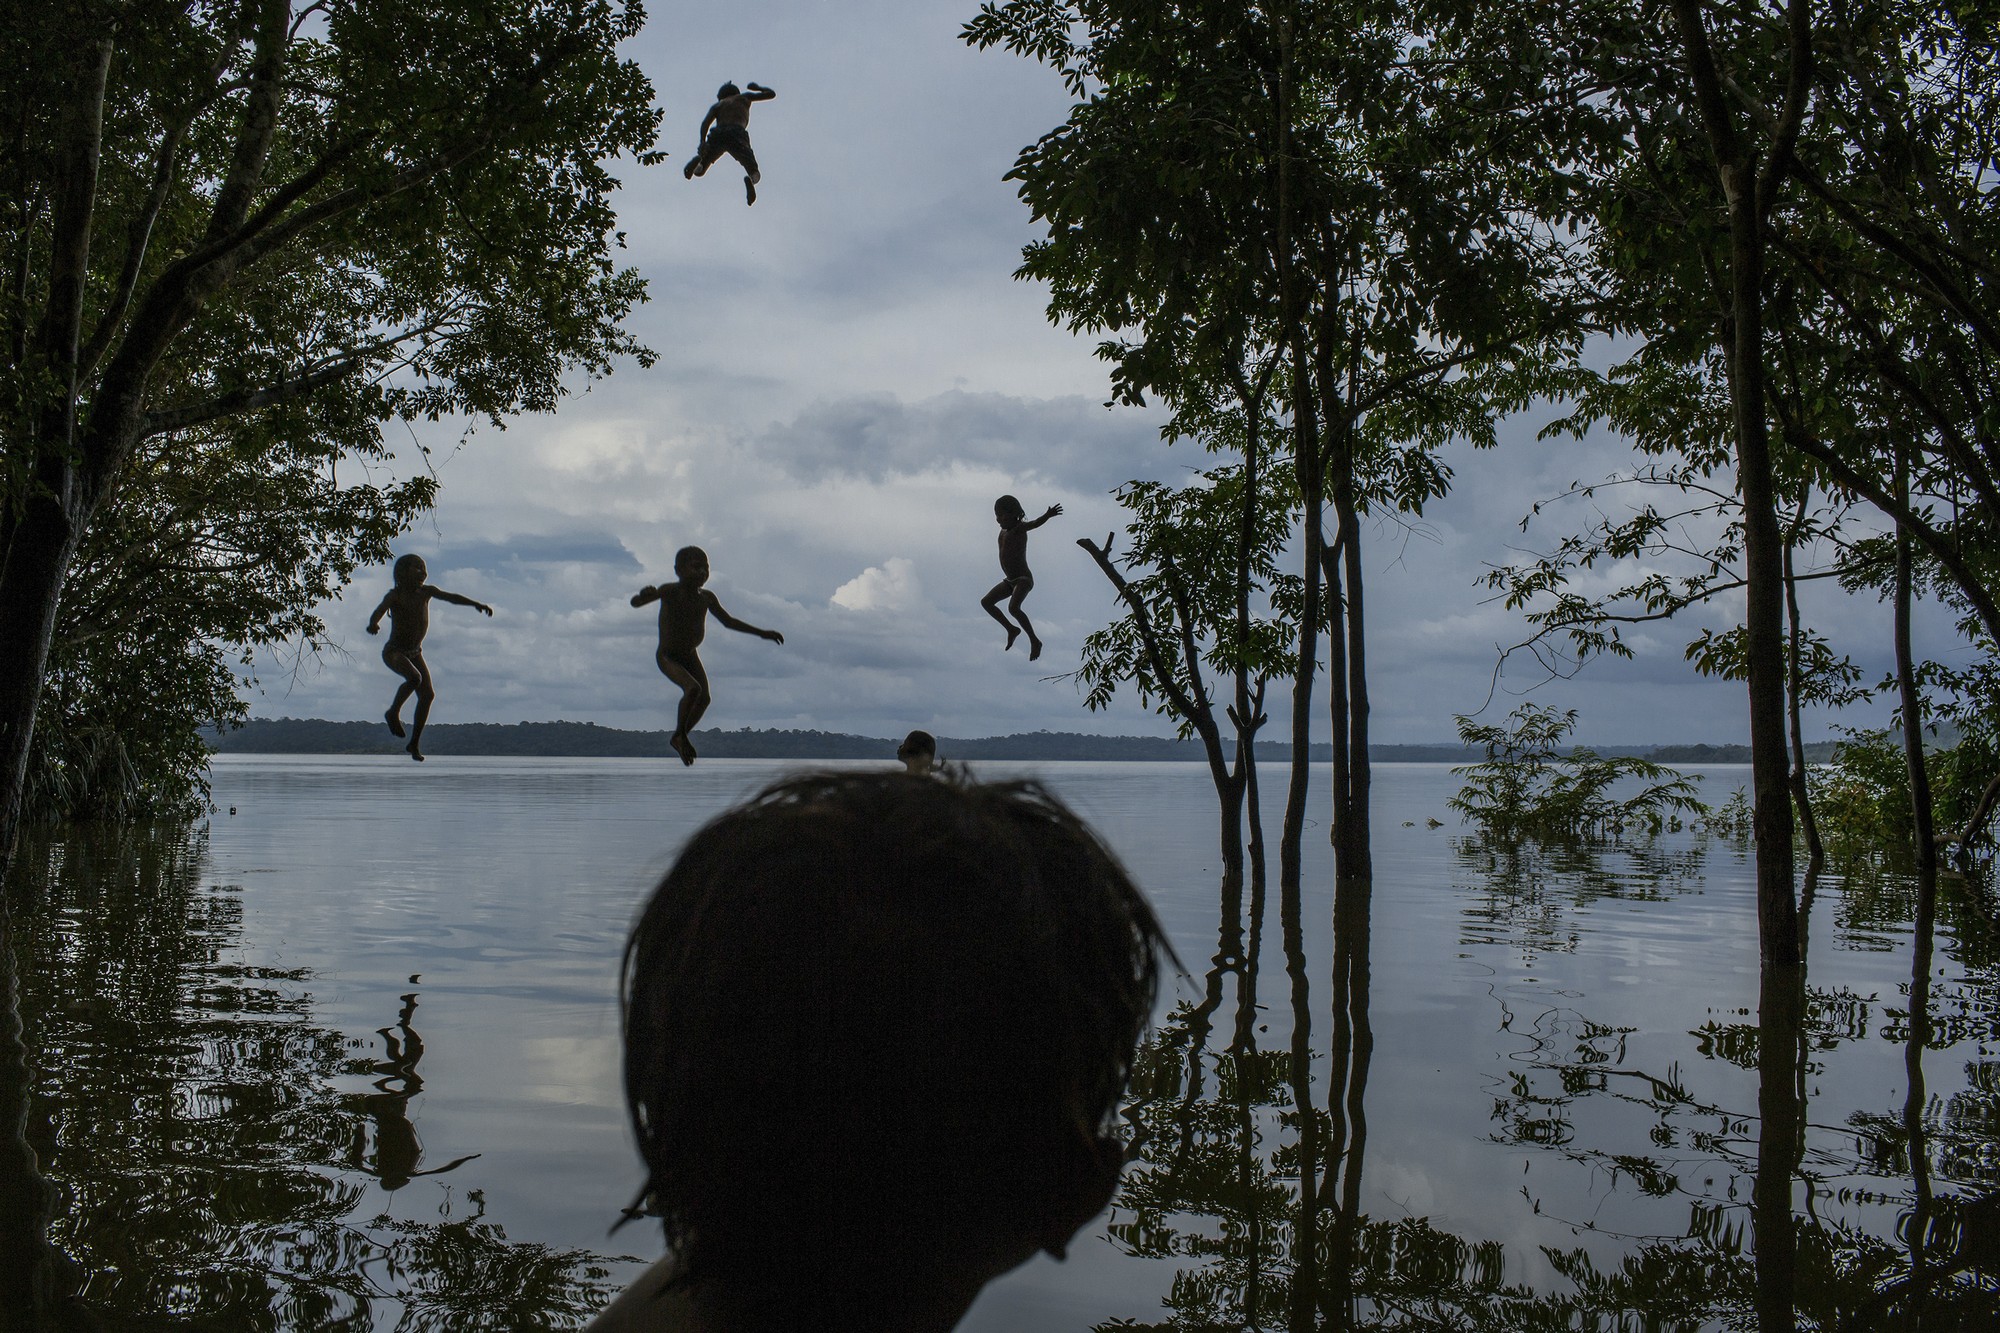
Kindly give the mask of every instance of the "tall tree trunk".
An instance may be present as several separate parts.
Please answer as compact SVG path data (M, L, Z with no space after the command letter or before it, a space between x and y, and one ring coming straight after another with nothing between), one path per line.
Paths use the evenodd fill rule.
M1281 919L1292 1010L1289 1073L1298 1137L1296 1148L1298 1187L1291 1237L1292 1281L1286 1319L1287 1333L1314 1333L1319 1326L1323 1256L1319 1242L1321 1205L1320 1170L1323 1149L1312 1076L1310 985L1303 932L1302 896L1297 878L1281 878Z
M1370 820L1372 774L1369 752L1369 711L1361 536L1350 477L1344 486L1336 487L1335 500L1345 574L1342 606L1346 639L1348 785L1344 809L1339 812L1335 833L1336 878L1347 881L1372 879L1372 842Z
M1937 850L1931 789L1923 743L1922 701L1917 685L1911 639L1913 587L1912 554L1909 533L1899 524L1896 539L1894 634L1902 735L1912 807L1915 861L1919 898L1936 896ZM1898 490L1907 493L1908 454L1898 453Z
M1787 15L1791 59L1784 111L1762 170L1738 123L1736 104L1724 89L1699 0L1671 0L1696 100L1727 209L1729 249L1724 335L1741 499L1744 513L1746 572L1746 649L1754 796L1754 829L1761 957L1786 968L1799 963L1787 725L1783 539L1778 522L1765 397L1763 292L1766 251L1764 225L1789 166L1792 147L1805 106L1811 69L1809 0L1788 0Z
M1814 884L1825 863L1824 849L1812 804L1808 779L1808 765L1802 731L1803 651L1803 628L1799 611L1794 564L1794 543L1788 539L1784 551L1784 573L1789 642L1787 669L1788 720L1792 754L1791 794L1808 851L1808 861L1805 877L1807 884Z
M1752 1223L1755 1249L1754 1296L1759 1333L1791 1333L1796 1327L1797 1236L1792 1204L1793 1182L1802 1147L1804 1117L1800 1089L1801 1044L1804 1007L1804 966L1765 963L1760 968L1759 1025L1759 1128L1756 1153L1756 1176L1752 1192Z
M1910 791L1917 887L1913 947L1909 1037L1905 1045L1906 1093L1903 1115L1912 1181L1913 1203L1907 1231L1910 1270L1904 1326L1914 1329L1922 1327L1925 1290L1929 1280L1926 1243L1932 1202L1923 1120L1925 1089L1922 1059L1929 1034L1928 1003L1938 866L1931 788L1923 740L1922 702L1917 685L1911 637L1913 586L1911 539L1907 527L1898 523L1896 541L1894 636L1902 736ZM1897 463L1897 498L1908 506L1908 448L1899 448Z
M81 538L82 520L72 512L75 484L72 476L61 494L33 494L26 504L0 574L0 883L5 883L20 831L36 713L40 703L63 584Z
M90 512L78 472L78 364L102 143L104 100L113 51L111 37L102 35L75 52L74 93L63 118L62 183L51 212L49 282L45 309L33 339L35 362L20 368L45 382L27 412L35 437L8 441L9 452L19 449L33 471L30 490L0 552L0 884L5 882L18 840L34 726L61 590Z
M1321 1300L1322 1328L1344 1332L1359 1326L1354 1295L1355 1248L1361 1221L1361 1188L1368 1134L1365 1098L1373 1046L1370 1000L1371 881L1366 877L1340 880L1336 887L1334 912L1333 1033L1327 1096L1329 1127L1327 1193L1336 1195Z

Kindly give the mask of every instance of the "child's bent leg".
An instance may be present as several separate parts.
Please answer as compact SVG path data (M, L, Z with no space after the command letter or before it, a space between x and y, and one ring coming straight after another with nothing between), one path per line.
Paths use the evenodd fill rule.
M982 600L981 605L988 613L1006 629L1008 635L1006 649L1010 650L1019 636L1020 631L999 609L999 602L1008 597L1014 586L1013 580L1006 580L994 586Z
M670 656L662 650L655 659L662 672L683 691L678 707L675 731L669 736L669 744L682 758L684 765L692 765L696 756L691 740L691 731L707 708L710 700L709 689L705 672L697 657L690 660Z
M1031 650L1029 656L1029 661L1037 660L1041 654L1043 645L1036 634L1029 619L1025 614L1022 604L1033 583L1026 580L1016 580L1014 593L1009 603L1009 609L1027 635Z
M385 647L382 654L383 662L402 677L390 708L385 713L385 720L392 734L398 738L404 737L406 733L400 717L401 709L410 696L417 691L421 675L402 648Z
M420 739L435 697L434 685L426 663L419 652L412 652L406 655L416 668L418 676L413 686L405 686L413 689L417 699L417 708L412 722L410 738L406 749L414 761L424 761L420 748Z
M746 203L753 206L756 201L756 187L761 181L761 173L753 151L746 142L739 147L733 146L728 150L745 170Z

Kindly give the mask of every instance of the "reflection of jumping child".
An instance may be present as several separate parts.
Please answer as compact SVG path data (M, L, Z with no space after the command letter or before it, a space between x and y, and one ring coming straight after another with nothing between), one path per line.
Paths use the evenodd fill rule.
M752 103L776 97L775 91L754 82L749 83L745 92L729 81L718 89L717 100L704 116L699 133L700 144L697 155L684 166L684 177L690 179L702 175L725 153L735 157L745 170L746 203L754 205L761 174L748 137L747 125Z
M998 539L999 555L1003 578L982 600L983 608L1007 630L1006 649L1010 650L1022 631L1026 632L1031 647L1030 660L1038 660L1043 647L1021 605L1035 582L1026 562L1027 533L1063 512L1061 504L1050 506L1041 518L1025 522L1025 511L1019 500L1011 495L1003 495L995 502L994 512L1001 529ZM998 604L1003 598L1008 599L1008 609L1019 622L1018 629L999 608Z
M425 584L428 569L421 557L406 553L393 566L394 585L372 614L367 629L370 634L379 633L379 623L386 612L391 622L390 637L382 652L383 662L404 678L385 717L390 731L399 738L405 734L399 711L413 692L418 701L406 749L414 761L424 761L419 742L435 696L433 681L420 649L429 625L429 602L434 598L473 608L491 617L494 611L487 604Z
M692 731L712 701L707 676L696 650L705 636L706 616L711 610L725 627L782 644L783 634L737 620L724 610L713 593L703 589L710 573L708 558L702 548L690 546L678 551L675 558L676 583L645 587L630 600L635 608L659 600L659 644L655 659L661 671L683 691L677 714L677 726L668 743L681 757L684 765L693 765L697 756L691 740Z

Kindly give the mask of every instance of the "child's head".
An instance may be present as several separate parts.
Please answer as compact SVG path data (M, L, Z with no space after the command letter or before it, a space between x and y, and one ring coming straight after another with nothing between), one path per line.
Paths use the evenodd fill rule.
M717 96L718 100L739 96L741 89L733 82L726 82L718 88Z
M705 582L710 572L709 559L704 549L697 546L686 546L677 551L674 560L674 568L678 577L687 582L700 583Z
M403 555L395 561L392 570L393 581L399 586L414 586L421 585L427 577L427 567L423 559L418 555L412 553Z
M831 1305L880 1281L986 1280L1044 1249L1057 1249L1110 1199L1123 1154L1109 1128L1152 1004L1163 940L1155 917L1117 861L1071 812L1035 785L912 782L900 773L802 775L775 784L696 832L645 907L628 944L624 969L626 1098L650 1178L646 1189L688 1283Z
M920 729L910 731L896 751L897 758L904 763L908 772L914 775L924 775L930 773L936 760L937 744L934 736L928 732Z
M1017 522L1025 517L1025 509L1017 498L1010 494L999 497L994 504L995 518L1004 526Z

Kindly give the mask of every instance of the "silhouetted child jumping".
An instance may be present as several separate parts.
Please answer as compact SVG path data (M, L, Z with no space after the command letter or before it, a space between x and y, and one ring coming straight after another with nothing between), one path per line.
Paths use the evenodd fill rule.
M383 662L404 678L384 716L391 733L400 738L406 734L399 712L412 693L418 700L406 750L414 761L424 761L419 741L435 698L433 680L420 648L429 626L429 604L432 598L471 607L491 617L494 611L487 604L425 584L428 569L421 557L411 553L398 558L393 567L394 585L373 612L366 630L371 634L379 633L379 623L386 612L390 620L390 636L382 651Z
M669 1250L589 1326L589 1333L774 1333L941 1333L956 1326L986 1283L1043 1251L1061 1259L1071 1239L1111 1201L1125 1159L1116 1117L1167 950L1156 917L1114 856L1072 812L1034 784L986 785L853 772L799 775L777 783L694 833L643 909L626 947L622 976L625 1098L647 1175L638 1203L662 1220Z
M1011 495L1003 495L995 502L994 512L1001 529L998 539L999 559L1004 578L982 599L982 607L1007 630L1006 650L1010 650L1021 632L1025 631L1031 646L1030 660L1038 660L1043 647L1021 605L1035 582L1026 562L1027 533L1063 512L1061 504L1051 505L1041 517L1032 521L1025 521L1025 511L1019 500ZM1018 629L998 607L1002 599L1008 599L1008 609L1020 623Z
M702 175L726 153L734 157L745 170L746 204L755 205L757 184L761 181L761 174L748 136L747 125L752 103L775 98L775 92L754 82L747 83L747 91L741 90L731 81L718 88L717 99L701 121L698 152L684 167L684 178L691 179Z
M684 765L693 765L697 756L691 738L693 729L712 702L708 679L697 650L705 635L707 613L711 612L727 628L783 644L783 634L741 622L725 611L713 593L703 589L710 573L708 557L700 547L683 547L675 556L676 583L645 587L630 600L634 608L659 600L659 645L655 657L660 670L682 690L675 731L669 738L669 745L679 754Z

